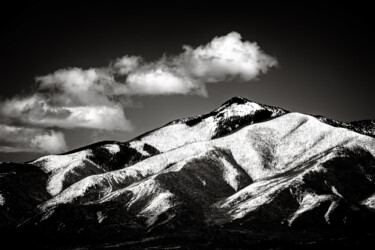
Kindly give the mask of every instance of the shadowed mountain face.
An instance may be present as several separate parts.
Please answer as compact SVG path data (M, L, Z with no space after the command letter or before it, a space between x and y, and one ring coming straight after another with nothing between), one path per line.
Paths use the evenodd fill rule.
M263 246L259 239L272 235L273 239L305 243L309 240L320 243L328 237L343 238L330 232L350 230L372 232L371 226L375 221L375 144L374 121L344 123L324 118L289 112L283 109L260 104L236 96L209 114L174 121L125 143L108 141L95 144L60 155L45 156L27 164L1 163L0 168L0 227L14 235L21 234L28 235L41 245L56 244L108 244L121 247L177 246L196 242L190 247L201 246L219 247L231 242L240 246ZM301 228L312 232L307 236L298 231L292 238L285 233ZM270 240L276 247L279 241Z

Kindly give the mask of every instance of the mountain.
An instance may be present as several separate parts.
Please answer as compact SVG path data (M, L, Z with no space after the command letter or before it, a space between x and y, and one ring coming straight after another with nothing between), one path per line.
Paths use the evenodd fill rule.
M341 122L322 117L297 113L235 97L208 114L176 120L127 142L104 141L60 155L46 156L24 164L0 163L0 223L3 234L12 237L20 235L39 245L50 246L124 247L129 248L160 247L254 247L262 248L330 245L341 246L374 242L375 202L375 121Z

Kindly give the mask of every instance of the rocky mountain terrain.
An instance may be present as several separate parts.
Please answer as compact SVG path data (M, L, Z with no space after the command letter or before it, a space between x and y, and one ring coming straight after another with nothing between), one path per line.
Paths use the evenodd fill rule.
M60 155L49 155L24 164L0 163L0 232L9 239L19 235L40 246L134 247L244 247L255 246L261 248L318 246L322 245L349 246L364 245L375 240L375 157L375 121L340 122L323 117L297 113L235 97L208 114L176 120L127 142L104 141Z

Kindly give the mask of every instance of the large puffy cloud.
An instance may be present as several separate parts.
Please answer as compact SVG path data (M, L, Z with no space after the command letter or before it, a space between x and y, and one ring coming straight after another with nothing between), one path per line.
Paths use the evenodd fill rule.
M62 132L64 129L83 128L110 131L128 131L132 129L132 125L125 115L124 110L129 104L132 96L151 95L194 94L204 96L208 95L206 85L218 82L229 81L225 84L233 84L230 80L237 78L247 81L257 78L259 74L267 72L271 68L277 65L276 59L264 53L255 42L242 41L242 36L234 31L224 36L217 37L207 44L194 48L184 44L182 53L175 55L163 56L156 61L148 62L139 56L131 56L127 55L117 59L106 67L85 69L77 68L60 69L48 75L36 77L36 92L25 96L16 96L0 103L0 125L3 131L3 137L7 130L10 134L10 127L19 128L28 140L28 144L22 141L21 145L27 145L35 151L40 152L49 148L56 152L66 147ZM15 147L6 146L7 150L15 150ZM50 145L56 143L56 148Z
M8 125L0 125L0 152L29 152L52 153L60 153L67 150L67 147L63 133L58 131L50 130L46 130L34 128L27 128Z
M256 43L252 43L247 41L243 42L240 34L236 32L232 32L225 36L215 38L208 44L204 46L200 46L194 49L192 47L185 45L184 47L185 51L181 56L176 59L176 64L185 66L187 71L193 77L203 82L218 82L235 77L239 77L244 80L247 81L254 79L261 73L265 73L269 68L277 65L276 59L262 52Z
M232 79L237 77L245 81L249 81L255 78L261 73L266 73L272 67L277 65L276 59L264 53L256 43L246 41L242 41L241 35L236 32L232 32L224 36L214 38L210 43L194 48L187 45L183 46L184 52L179 55L167 57L163 57L156 62L142 65L138 64L139 68L127 68L128 76L126 83L128 88L128 93L138 95L171 94L199 94L205 96L207 95L206 88L206 83L214 83ZM123 61L130 60L126 56Z

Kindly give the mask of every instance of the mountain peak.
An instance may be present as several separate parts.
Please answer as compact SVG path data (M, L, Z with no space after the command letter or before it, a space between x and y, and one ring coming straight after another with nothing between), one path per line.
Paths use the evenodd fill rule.
M222 106L228 106L234 104L244 104L248 102L252 102L246 98L240 96L236 96L234 97L233 97L221 105Z
M175 120L165 125L166 126L176 124L185 124L190 127L197 125L204 121L208 122L212 122L216 124L214 127L220 126L224 124L227 126L230 124L235 126L228 131L233 131L234 128L239 128L244 125L248 125L254 122L259 122L260 120L264 120L284 114L289 112L285 110L277 107L265 105L255 102L253 102L246 98L238 96L235 96L224 103L219 107L209 113L192 117L184 118ZM237 124L239 122L242 124Z

